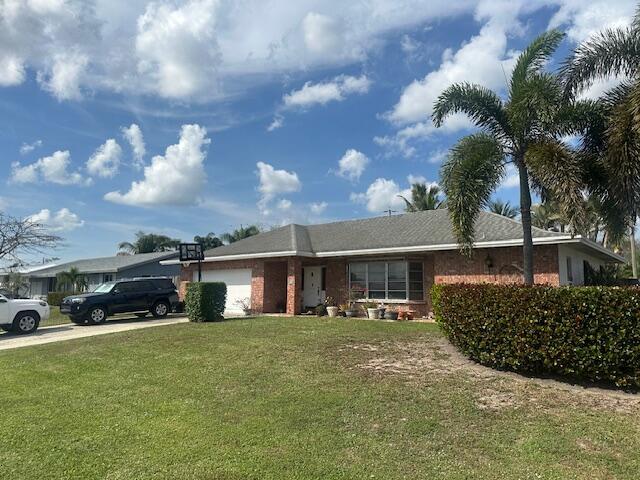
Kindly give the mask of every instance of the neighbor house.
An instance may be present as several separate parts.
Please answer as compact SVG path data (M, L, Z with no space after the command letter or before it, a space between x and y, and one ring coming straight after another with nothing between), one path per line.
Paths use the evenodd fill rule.
M57 274L75 268L86 277L89 292L97 286L102 283L125 278L156 276L163 276L172 277L178 280L180 269L179 265L161 265L160 261L176 258L178 253L174 251L131 255L123 255L86 259L63 263L23 273L30 285L28 296L43 296L58 289L57 280Z
M202 266L202 281L219 281L227 283L228 295L226 308L228 314L238 313L242 299L248 300L255 312L297 314L324 301L328 295L340 304L348 301L350 289L364 290L366 299L415 311L422 316L431 310L429 291L433 283L474 282L511 283L522 281L522 225L517 221L490 212L481 212L475 226L475 247L471 258L461 255L453 233L448 211L441 209L392 216L305 226L293 224L207 251ZM533 228L535 282L555 285L584 284L585 264L597 269L608 263L623 262L622 258L599 244L581 237ZM181 294L185 290L186 282L197 280L197 263L183 264L181 275Z

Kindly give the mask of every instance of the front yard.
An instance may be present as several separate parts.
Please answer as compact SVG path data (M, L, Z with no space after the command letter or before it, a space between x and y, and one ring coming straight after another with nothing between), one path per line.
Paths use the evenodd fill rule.
M466 361L446 344L435 325L379 322L361 320L269 317L210 324L183 324L0 353L4 369L0 391L0 478L109 478L223 479L410 478L636 478L640 467L640 398L634 395L581 388L489 370Z

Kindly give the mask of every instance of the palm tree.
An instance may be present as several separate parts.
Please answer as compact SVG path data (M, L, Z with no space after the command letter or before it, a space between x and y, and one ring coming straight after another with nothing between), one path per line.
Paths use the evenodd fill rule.
M207 250L215 248L223 245L222 240L218 238L215 234L210 232L205 236L194 236L194 242L199 243L203 246L203 250Z
M602 102L604 122L596 132L602 134L592 136L586 142L595 165L604 175L606 192L602 192L604 212L611 215L605 215L610 227L617 226L630 231L633 274L636 279L638 274L634 243L636 218L640 208L640 69L640 7L634 16L631 26L625 28L609 29L599 33L576 48L571 58L566 61L562 69L566 96L572 97L591 85L594 80L618 76L626 78L620 85L605 93Z
M239 229L237 229L230 233L225 233L220 236L222 240L228 243L233 243L248 237L256 235L260 233L260 229L255 225L251 225L245 228L241 225Z
M411 190L411 201L401 195L397 195L406 203L405 210L407 212L415 212L429 210L434 210L444 206L444 201L440 199L440 188L436 185L430 185L429 187L424 183L413 183Z
M519 56L508 86L508 98L505 103L495 92L481 86L464 83L452 85L441 94L434 107L433 122L439 128L448 116L460 112L466 113L482 131L462 138L452 149L441 171L442 181L455 233L463 253L470 254L474 240L474 223L481 209L487 206L492 193L499 185L505 174L506 164L513 164L518 171L520 183L520 210L523 229L523 271L525 284L533 284L533 246L531 224L531 187L541 195L552 192L560 201L574 229L579 227L582 208L582 172L579 162L569 147L559 139L563 136L577 131L582 109L587 109L588 105L563 102L563 92L559 78L542 70L565 35L552 29L535 39Z
M518 209L516 206L512 206L509 201L504 202L498 199L489 202L488 207L489 211L508 218L513 219L517 217L518 213Z
M83 291L88 287L86 276L79 271L77 267L71 267L68 271L64 271L57 274L56 278L59 285L63 287L63 290L68 291Z
M133 243L129 242L122 242L117 246L121 252L132 254L137 254L169 251L176 250L181 241L177 239L173 239L167 236L150 233L148 234L140 231L136 233L136 239Z

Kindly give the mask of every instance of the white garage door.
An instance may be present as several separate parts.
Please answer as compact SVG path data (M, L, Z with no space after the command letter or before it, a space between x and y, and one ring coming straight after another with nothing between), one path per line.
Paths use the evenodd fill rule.
M243 315L242 308L236 303L240 300L246 299L251 297L251 269L230 269L226 270L202 271L202 282L224 282L227 286L227 299L225 309L225 316ZM198 276L197 272L194 272L194 281L197 281Z

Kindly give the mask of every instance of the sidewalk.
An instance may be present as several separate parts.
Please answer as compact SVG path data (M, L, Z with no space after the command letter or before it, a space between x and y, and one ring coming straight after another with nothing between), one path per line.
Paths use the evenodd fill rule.
M72 324L59 325L40 328L36 333L29 335L19 335L11 333L0 334L0 351L50 343L114 333L188 322L187 318L183 316L171 316L161 319L141 319L137 318L117 319L113 319L102 325L88 326Z

